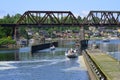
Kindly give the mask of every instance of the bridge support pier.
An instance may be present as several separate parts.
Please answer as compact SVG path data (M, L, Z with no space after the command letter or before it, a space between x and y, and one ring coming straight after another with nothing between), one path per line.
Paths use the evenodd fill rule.
M16 26L14 27L13 28L13 38L16 42L16 47L20 47L18 40L19 40L19 34L18 29L20 29Z
M85 39L85 35L84 28L85 27L81 26L80 31L80 40L84 40Z
M81 41L84 40L85 40L84 27L82 26L80 26L80 37L79 42L80 44L79 49L80 55L82 52L82 46Z
M15 39L15 36L14 38L15 34L15 27L13 27L12 30L12 39Z

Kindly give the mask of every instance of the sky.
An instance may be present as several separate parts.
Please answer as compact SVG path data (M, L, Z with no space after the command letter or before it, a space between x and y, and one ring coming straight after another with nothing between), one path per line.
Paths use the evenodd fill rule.
M1 0L0 3L0 18L1 18L6 15L8 14L13 15L17 14L18 13L22 14L26 11L30 10L45 11L70 11L75 15L77 16L78 15L82 17L83 16L88 16L86 15L90 12L88 11L95 10L103 10L116 11L120 11L120 0Z

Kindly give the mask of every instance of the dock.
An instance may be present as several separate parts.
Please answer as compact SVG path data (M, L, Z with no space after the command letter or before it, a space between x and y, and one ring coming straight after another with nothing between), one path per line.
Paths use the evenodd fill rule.
M31 53L34 53L40 50L41 50L45 49L50 48L51 45L55 45L53 46L58 47L58 42L53 42L49 43L41 44L36 45L32 45L31 48Z
M120 65L119 61L118 61L109 55L103 52L98 49L93 49L95 50L87 50L83 53L84 55L85 60L88 70L89 73L92 79L90 80L119 80L120 78Z

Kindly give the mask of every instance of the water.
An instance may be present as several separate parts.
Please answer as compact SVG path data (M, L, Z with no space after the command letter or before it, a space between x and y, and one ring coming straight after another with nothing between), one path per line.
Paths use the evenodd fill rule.
M11 54L7 56L10 57L8 61L8 58L7 61L5 60L6 58L5 56L2 61L0 63L0 80L89 80L89 76L88 75L87 70L81 67L82 65L79 60L78 58L74 59L69 59L64 56L64 53L65 51L70 45L69 46L67 42L68 47L59 47L54 51L50 51L50 49L42 50L38 52L33 54L29 53L30 47L22 48L19 50L5 52L1 52L0 55L7 54ZM12 57L9 56L12 55Z
M95 43L99 46L98 47L102 52L107 54L111 56L119 61L120 61L120 40L111 40L108 42L104 42L101 40L91 40L93 41L89 41L89 47L93 48L92 47L92 44Z

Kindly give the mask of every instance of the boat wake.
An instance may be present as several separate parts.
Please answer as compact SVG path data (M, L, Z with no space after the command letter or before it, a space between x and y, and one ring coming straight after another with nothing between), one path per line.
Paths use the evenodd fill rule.
M46 60L42 60L28 61L4 61L0 62L0 70L6 70L11 69L24 68L26 67L27 69L27 67L32 68L37 68L47 66L56 64L62 62L63 62L67 59L60 60L62 59L56 59L50 60L44 59Z

